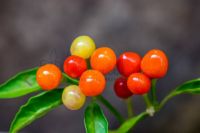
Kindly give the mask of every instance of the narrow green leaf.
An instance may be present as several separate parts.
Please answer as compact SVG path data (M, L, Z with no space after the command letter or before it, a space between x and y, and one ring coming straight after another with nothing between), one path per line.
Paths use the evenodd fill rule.
M104 106L108 108L108 109L117 119L120 123L123 123L124 122L124 118L123 117L111 103L101 95L100 95L96 97L98 101L100 101Z
M10 128L10 132L8 133L16 133L23 128L32 123L32 122L45 115L50 111L55 108L62 104L61 96L62 96L63 89L57 89L55 90L44 92L40 94L29 99L29 101L24 105L23 105L17 113L12 123Z
M126 133L135 126L138 122L142 120L147 116L149 115L145 112L142 113L136 116L131 118L123 123L117 130L109 131L109 133Z
M36 76L37 68L34 68L20 73L13 77L9 80L1 85L0 86L0 99L10 98L14 98L22 96L33 92L41 90L39 85L37 84L36 80Z
M160 109L164 106L166 102L175 96L181 94L200 94L200 78L196 78L198 79L191 80L186 82L179 86L165 97L160 104L159 109Z
M200 94L200 78L192 80L191 80L187 82L184 83L175 89L175 91L173 91L173 95L176 95L184 93L199 94Z
M79 81L76 79L72 78L66 74L64 73L62 73L63 77L63 80L68 83L78 85Z
M101 109L98 104L94 103L92 103L86 108L85 113L84 124L85 122L86 133L108 133L108 124L107 120L104 115Z

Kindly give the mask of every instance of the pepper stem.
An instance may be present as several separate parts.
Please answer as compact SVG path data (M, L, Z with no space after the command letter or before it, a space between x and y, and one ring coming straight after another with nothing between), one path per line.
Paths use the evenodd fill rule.
M123 123L124 122L124 118L122 116L112 104L108 101L101 95L100 95L96 97L97 100L101 102L104 106L106 106L109 110L117 119L120 123Z
M153 105L157 104L157 100L156 91L156 87L157 79L153 79L152 82L151 93L151 97Z
M147 108L151 107L152 104L151 103L147 94L144 94L143 97L146 104Z
M128 118L130 118L134 116L133 106L132 99L130 96L129 98L125 100L127 106Z

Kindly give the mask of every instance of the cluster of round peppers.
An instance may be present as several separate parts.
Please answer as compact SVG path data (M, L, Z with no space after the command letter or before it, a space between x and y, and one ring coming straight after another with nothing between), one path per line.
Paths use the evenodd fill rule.
M145 54L143 58L138 54L134 52L126 52L121 54L117 60L115 52L111 48L105 47L96 48L95 42L88 36L79 36L72 42L70 50L71 56L67 57L63 65L64 72L70 77L79 79L79 85L70 85L65 88L62 95L62 99L63 103L68 109L73 110L77 110L81 108L84 104L87 96L95 96L99 95L104 91L106 83L105 75L112 71L116 65L119 72L122 76L116 79L114 86L114 90L117 96L124 99L128 98L134 94L139 95L147 94L151 87L151 79L155 78L159 78L163 77L167 73L168 65L168 60L164 52L160 50L156 49L151 50ZM38 69L36 77L38 83L43 90L51 90L57 88L61 82L62 78L62 72L56 65L52 64L46 64ZM88 59L90 66L86 63Z

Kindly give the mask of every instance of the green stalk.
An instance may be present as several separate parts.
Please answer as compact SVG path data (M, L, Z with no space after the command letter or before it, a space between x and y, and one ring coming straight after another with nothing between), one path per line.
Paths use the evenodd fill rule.
M151 93L151 97L153 105L157 104L158 103L157 100L156 91L156 87L157 79L153 79L152 82Z
M151 107L152 105L147 94L144 94L143 97L146 104L147 108Z
M148 115L148 113L144 112L142 112L142 113L136 116L132 117L131 118L127 120L121 125L120 126L119 128L114 130L110 130L109 133L127 133L128 132L137 125L137 123L141 121L147 117Z
M134 116L133 106L131 97L125 100L127 106L128 118L130 118Z
M72 78L66 74L64 73L62 73L62 81L69 84L73 84L78 85L79 81L76 79Z
M113 107L111 103L110 105L110 102L105 99L102 95L100 95L96 97L98 101L100 101L103 105L107 107L111 113L115 116L120 123L123 123L124 122L124 118L122 116L117 110L114 106Z
M158 111L165 105L167 101L171 99L173 96L174 98L174 93L168 93L170 94L166 96L161 102L159 106Z

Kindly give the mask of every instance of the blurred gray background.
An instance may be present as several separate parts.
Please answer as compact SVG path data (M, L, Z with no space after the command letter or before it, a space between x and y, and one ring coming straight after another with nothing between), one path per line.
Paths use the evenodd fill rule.
M95 40L97 47L104 46L112 47L118 55L124 51L131 50L139 53L143 55L149 50L153 48L158 48L164 50L168 55L170 62L170 68L167 76L158 82L158 96L160 100L171 90L179 84L190 79L199 77L200 71L200 0L0 0L0 84L13 75L22 70L30 68L47 63L55 63L62 68L63 61L69 54L69 48L71 43L74 38L80 35L89 35ZM200 96L194 96L183 95L173 99L164 107L162 111L152 118L148 118L144 121L138 124L134 130L137 133L200 133L200 103ZM69 111L63 107L59 107L44 117L38 120L23 130L24 133L84 133L83 114L83 109L79 111ZM0 131L8 131L11 122L20 105L24 104L31 95L20 98L5 100L0 100ZM108 75L111 77L103 95L117 107L124 116L126 116L126 108L122 100L118 99L113 92L112 85L114 80L117 76L116 71ZM135 96L133 98L136 114L145 109L141 97ZM105 113L109 120L110 128L115 129L119 124L113 116L104 108Z

